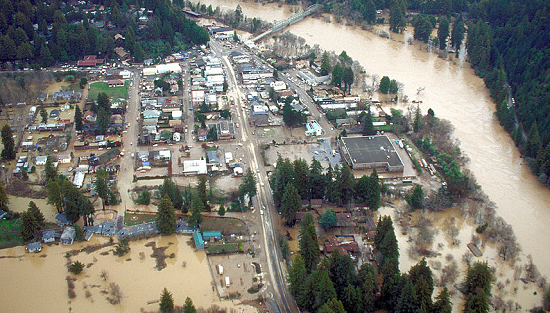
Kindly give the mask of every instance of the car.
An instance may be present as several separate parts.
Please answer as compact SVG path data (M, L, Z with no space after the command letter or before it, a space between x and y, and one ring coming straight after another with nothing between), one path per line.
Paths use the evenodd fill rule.
M133 145L133 142L130 142L130 145Z
M256 172L259 173L260 171L260 169L258 168L256 168Z

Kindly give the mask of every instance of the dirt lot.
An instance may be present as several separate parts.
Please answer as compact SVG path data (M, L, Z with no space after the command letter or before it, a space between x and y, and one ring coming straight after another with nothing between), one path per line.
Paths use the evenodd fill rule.
M220 297L227 297L231 294L240 293L241 295L240 300L252 300L257 299L257 293L252 294L248 292L248 289L257 283L261 282L263 274L256 274L256 268L251 262L258 262L247 254L231 254L233 255L213 256L209 256L208 258L215 285ZM217 265L223 265L223 275L220 275L217 269ZM226 288L225 277L229 277L230 281L230 287Z

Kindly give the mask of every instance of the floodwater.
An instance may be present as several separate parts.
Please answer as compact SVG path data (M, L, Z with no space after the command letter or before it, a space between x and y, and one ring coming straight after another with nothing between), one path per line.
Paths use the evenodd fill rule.
M103 248L91 254L84 252L72 257L71 261L79 261L87 265L82 273L76 276L67 272L65 254L72 249L81 249L87 245L107 243L108 239L95 237L88 243L78 243L71 246L52 245L43 247L42 252L34 254L25 253L23 247L0 250L0 267L8 270L0 270L0 292L2 296L0 303L3 312L64 312L72 310L76 312L126 312L157 311L161 291L166 287L172 294L176 305L182 306L187 296L192 299L196 307L208 308L213 304L230 309L244 310L244 312L257 312L254 308L247 306L237 306L229 301L220 302L211 284L212 278L204 251L195 252L188 242L192 237L183 235L174 235L142 240L130 243L131 251L123 257L112 255L113 246ZM155 259L151 257L153 249L144 245L154 241L157 247L167 247L165 254L169 255L173 253L175 257L166 259L167 267L160 271L155 268ZM112 305L108 300L110 293L109 287L111 283L117 284L122 294L121 303ZM66 276L76 277L74 284L75 298L69 300ZM105 270L109 277L104 281L100 275Z
M437 116L449 120L455 128L454 136L459 140L461 149L470 160L467 166L473 173L485 192L496 205L496 212L506 220L513 228L524 253L532 255L535 263L543 275L550 276L550 255L539 239L550 239L550 230L546 224L550 217L550 191L539 184L524 162L510 137L502 128L494 115L495 107L483 82L466 63L462 66L453 64L421 49L416 45L409 45L399 41L384 39L368 31L328 22L309 17L304 20L289 27L289 31L305 39L310 46L318 44L321 49L335 51L338 55L343 49L352 58L360 63L370 75L387 76L404 84L404 93L412 100L422 100L420 107L424 113L431 107ZM261 5L257 3L221 0L205 0L200 3L225 8L234 9L239 3L244 15L250 18L257 17L268 21L292 14L289 9L272 4ZM417 95L417 90L421 87L426 89Z

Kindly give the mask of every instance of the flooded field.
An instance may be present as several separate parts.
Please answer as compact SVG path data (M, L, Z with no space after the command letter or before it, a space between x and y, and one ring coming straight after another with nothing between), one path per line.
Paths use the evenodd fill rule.
M108 239L93 237L90 243L80 243L69 246L56 245L43 247L42 252L35 254L25 253L23 247L0 250L0 266L11 270L0 272L2 298L0 305L5 312L62 312L71 310L77 312L127 312L152 311L158 309L158 301L162 289L166 287L173 295L175 304L182 305L186 297L190 297L196 306L206 308L214 304L228 309L234 308L241 312L257 312L254 308L247 306L237 306L229 301L219 302L212 282L212 278L204 252L195 252L188 243L192 237L181 235L163 236L130 243L131 251L123 257L112 255L113 246L105 247L91 254L83 252L71 257L71 261L79 261L87 265L80 275L72 275L67 271L65 254L71 250L84 248L88 245L108 243ZM155 268L156 260L150 256L153 252L151 242L158 247L165 247L166 267L160 271ZM67 277L74 277L74 298L69 299ZM110 304L114 298L113 285L119 292L120 304Z

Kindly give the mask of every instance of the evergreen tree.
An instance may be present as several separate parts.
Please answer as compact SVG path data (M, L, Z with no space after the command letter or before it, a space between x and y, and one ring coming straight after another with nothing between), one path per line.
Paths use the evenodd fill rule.
M167 178L165 178L159 190L162 197L168 196L169 197L174 209L179 210L182 208L183 202L183 197L178 187L171 179Z
M433 312L436 313L451 313L452 311L452 304L450 300L450 296L446 287L444 287L436 298L436 301L433 306Z
M45 219L43 213L42 213L34 202L35 201L30 201L29 204L28 210L27 212L32 215L37 224L39 228L41 228L45 226Z
M188 220L188 225L190 226L199 227L203 220L202 212L204 209L204 205L202 201L198 196L194 196L192 200L191 201L191 207L190 212L191 214Z
M323 199L325 192L325 179L323 173L323 169L319 161L313 158L310 166L309 173L309 177L308 181L309 181L310 190L309 194L311 199Z
M458 53L458 49L459 50L463 40L465 31L465 28L462 17L460 14L458 18L454 23L451 35L451 44Z
M185 313L196 313L197 311L192 301L189 297L187 297L184 304L183 311Z
M364 263L359 269L358 278L359 283L360 281L360 286L362 294L362 300L361 300L364 311L368 313L373 313L375 310L375 298L377 290L377 283L375 270L372 265L368 263Z
M335 298L334 298L324 304L317 312L320 313L346 313L346 311L342 302Z
M406 194L405 198L407 203L408 203L412 210L413 211L417 210L418 209L422 209L424 206L424 193L421 185L416 185L411 194Z
M96 184L95 188L98 195L102 200L102 207L104 211L105 209L105 204L108 199L109 193L109 189L107 185L107 181L109 177L109 175L105 170L101 169L96 172L95 177L96 175Z
M140 43L138 42L137 41L134 45L134 52L133 56L134 60L136 63L140 63L143 62L144 58L144 53L143 48L142 48Z
M334 210L330 209L328 209L325 213L320 215L319 218L319 225L324 229L322 230L328 231L334 227L336 226L337 222L336 214Z
M252 197L256 195L257 191L256 183L256 179L253 172L251 168L249 167L246 171L240 186L239 187L239 192L241 197L247 194L251 202L252 198Z
M15 150L15 146L13 136L13 134L9 123L5 124L2 128L1 133L3 148L1 155L2 158L7 160L11 160L15 159L16 154Z
M309 199L310 195L311 183L309 179L308 179L310 174L309 171L309 167L307 163L304 159L299 158L292 163L293 167L294 176L293 183L297 189L301 199Z
M368 193L365 201L370 210L376 210L380 207L381 195L381 185L376 169L374 168L368 180Z
M22 223L20 227L20 231L23 241L28 242L26 241L31 241L35 236L36 230L37 232L40 228L35 218L31 213L27 211L21 214Z
M389 91L390 83L391 81L389 77L387 76L383 76L380 81L379 85L379 89L381 93L387 94Z
M363 135L367 135L367 136L376 134L376 130L374 128L373 121L373 117L369 106L365 114L362 114L361 122Z
M439 49L443 49L442 50L446 49L446 45L447 39L449 35L450 29L449 31L450 25L450 23L448 18L444 16L442 16L439 21L438 35L439 41Z
M422 117L421 111L419 107L419 105L417 105L417 107L415 111L415 114L413 124L413 128L414 132L419 132L423 127L424 123Z
M536 122L534 122L531 126L524 149L525 156L534 158L537 154L541 147L542 146L539 134L538 127Z
M165 313L172 312L174 309L174 302L172 294L165 288L164 288L161 294L159 305L159 308L161 312Z
M344 162L343 166L341 168L339 178L337 179L338 183L338 187L339 201L344 204L348 204L353 197L355 184L355 179L353 173L348 165Z
M350 95L351 93L351 85L353 84L354 80L354 75L353 71L351 67L345 67L343 72L342 79L342 80L344 84L344 92L347 90Z
M332 253L329 262L329 272L330 278L333 283L339 299L341 299L344 293L344 289L349 285L353 285L356 283L357 277L354 270L354 263L349 255L342 255L338 249L335 249Z
M315 269L319 261L320 255L319 245L316 231L315 226L312 215L308 212L303 216L300 227L301 225L299 240L300 253L304 260L306 268L309 274Z
M409 272L409 275L411 282L415 287L418 299L419 304L425 306L429 310L432 306L432 298L431 298L434 288L433 278L431 269L427 265L425 258L424 258L411 268Z
M405 277L402 278L405 280L405 284L395 308L395 312L404 313L418 313L420 308L420 307L417 301L416 291L414 285Z
M222 205L224 204L220 205L219 209L218 210L218 215L220 216L224 216L226 212L225 207Z
M329 56L327 52L325 51L322 56L321 59L321 73L319 73L323 76L325 76L329 74L331 68L331 64Z
M337 298L337 294L333 284L330 279L329 272L327 266L322 263L313 275L315 277L314 281L316 282L314 286L313 292L315 296L315 301L313 307L314 309L318 309L326 303L332 299Z
M295 217L296 213L301 207L301 199L297 189L293 186L295 185L290 182L285 189L281 204L281 208L282 216L286 224L290 226L295 224Z
M167 235L172 234L175 230L175 225L176 221L174 209L169 197L165 196L160 200L158 207L158 211L156 215L156 221L157 227L162 235Z
M349 284L343 291L343 295L339 297L341 299L344 309L349 313L364 313L363 304L363 298L362 291L360 287Z
M8 194L7 193L4 185L1 181L0 184L0 209L7 211L7 206L9 202Z
M288 272L288 276L287 278L289 285L289 290L291 294L296 298L294 299L299 299L303 293L306 282L308 276L304 260L300 254L297 254L292 262Z
M202 175L200 176L199 177L199 181L197 187L197 194L200 199L204 205L204 211L209 212L212 210L208 204L207 183L208 179L206 175Z
M82 131L83 127L82 111L81 110L79 106L80 105L76 105L74 119L75 126L75 130L80 131Z
M57 174L57 169L54 167L52 158L49 156L48 155L46 162L44 171L45 175L45 181L48 182L51 180L55 180L57 178L58 172Z
M333 69L332 72L332 84L340 88L341 87L344 70L340 64L336 64Z

